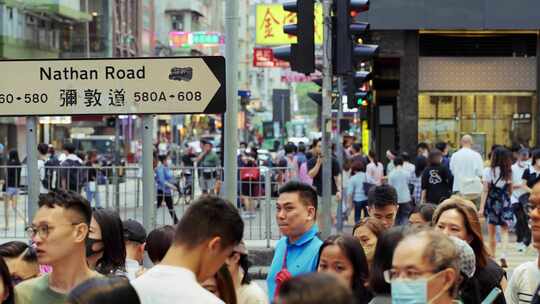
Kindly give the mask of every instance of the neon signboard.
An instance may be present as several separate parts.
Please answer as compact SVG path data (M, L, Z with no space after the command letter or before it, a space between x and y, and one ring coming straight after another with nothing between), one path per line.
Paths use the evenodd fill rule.
M218 32L208 32L204 31L200 32L169 32L169 46L172 48L189 48L193 46L218 46L224 44L224 35Z

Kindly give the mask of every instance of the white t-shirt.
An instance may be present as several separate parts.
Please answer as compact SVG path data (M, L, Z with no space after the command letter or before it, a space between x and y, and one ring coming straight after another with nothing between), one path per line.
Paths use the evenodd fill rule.
M42 182L45 178L45 160L40 159L39 158L37 162L38 166L38 168L40 179L40 183L39 181L40 187L40 192L41 194L45 194L48 193L48 190L44 187Z
M484 167L481 155L477 152L471 149L467 148L463 148L458 151L452 155L450 162L450 169L454 177L453 190L460 192L460 186L464 180L482 176L482 171Z
M503 188L508 182L502 178L499 179L500 175L500 169L499 167L493 168L489 167L484 169L483 176L483 180L490 185L491 183L495 183L495 186L499 188Z
M141 267L139 263L135 260L127 258L126 259L125 265L126 269L126 273L127 277L130 281L133 281L138 276L136 276Z
M530 166L527 162L522 163L523 167L518 164L518 162L516 162L516 163L512 165L512 182L515 186L524 184L522 179L524 171ZM520 196L526 193L527 192L523 189L519 188L518 190L517 188L512 190L511 203L517 203Z
M532 262L527 262L518 266L513 272L505 292L505 297L507 304L516 304L531 303L532 299L537 288L540 283L540 271L537 260Z
M221 300L202 287L197 281L194 273L186 268L163 265L156 265L141 276L131 282L140 298L141 304L181 304L185 303L202 304L225 304Z
M406 170L402 167L396 167L389 175L388 180L388 184L392 186L396 189L398 201L399 204L403 203L407 203L411 201L411 197L409 188L408 183L410 175L409 171Z
M268 304L268 297L261 287L254 282L250 282L249 284L245 285L241 285L237 290L237 300L238 304Z
M404 162L403 164L403 168L410 173L409 174L409 175L413 173L414 171L415 173L415 165L409 162Z

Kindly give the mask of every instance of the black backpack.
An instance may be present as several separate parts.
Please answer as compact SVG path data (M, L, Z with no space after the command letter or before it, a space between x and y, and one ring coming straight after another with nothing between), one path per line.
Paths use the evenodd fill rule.
M66 183L68 190L79 192L84 184L86 183L87 177L86 170L82 168L81 162L68 158L61 163L61 167L66 167L61 169L61 180L66 180Z
M58 189L59 183L59 175L58 173L60 165L60 161L56 158L51 158L45 162L44 165L44 177L42 181L41 179L41 182L44 188L50 190L54 190Z

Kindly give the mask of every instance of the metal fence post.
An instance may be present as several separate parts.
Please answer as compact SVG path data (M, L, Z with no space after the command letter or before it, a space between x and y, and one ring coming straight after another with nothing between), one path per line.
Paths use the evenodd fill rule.
M154 202L154 183L153 160L153 148L152 144L153 136L153 119L151 115L145 114L143 117L143 147L142 156L143 178L143 225L147 231L151 231L155 226Z
M265 176L265 197L266 219L266 244L267 248L270 248L270 241L272 236L271 227L271 199L272 195L271 186L271 172L270 168L267 168Z
M39 172L37 162L37 117L33 116L26 118L27 124L27 139L26 137L27 145L27 181L28 191L27 208L26 223L30 223L37 211L37 202L39 197L40 189Z

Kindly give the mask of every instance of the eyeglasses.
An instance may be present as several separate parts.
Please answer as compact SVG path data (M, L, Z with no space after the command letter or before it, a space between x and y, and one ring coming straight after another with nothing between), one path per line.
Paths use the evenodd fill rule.
M32 239L36 237L37 234L42 239L46 239L49 235L51 230L55 229L54 228L47 225L40 225L38 226L28 226L25 230L28 238ZM64 225L68 225L75 226L81 224L81 222L77 223L65 224L59 224L58 226Z
M429 274L435 272L432 270L420 271L409 269L401 271L393 268L392 269L386 270L383 273L384 278L387 283L391 283L392 281L397 279L401 277L411 280L415 280L420 278L426 274Z

